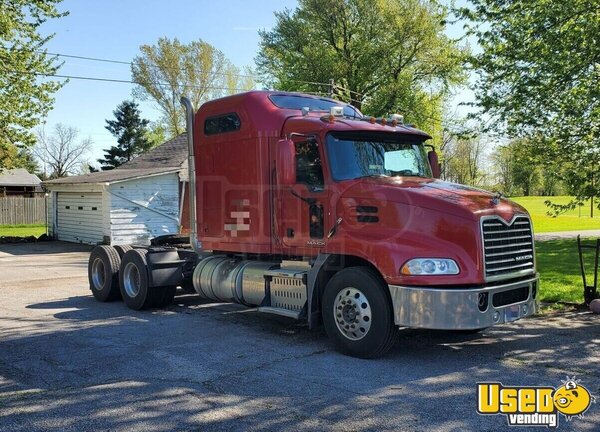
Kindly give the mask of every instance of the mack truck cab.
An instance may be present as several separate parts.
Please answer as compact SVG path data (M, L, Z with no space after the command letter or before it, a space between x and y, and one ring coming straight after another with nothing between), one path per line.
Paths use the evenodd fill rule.
M99 302L122 298L129 307L135 310L166 306L172 302L178 286L211 301L240 303L266 314L275 314L306 322L311 329L322 325L337 351L364 359L383 355L394 343L400 327L475 331L532 315L537 311L538 276L536 272L533 227L527 210L497 194L439 180L439 164L428 134L404 123L400 114L384 118L366 117L352 106L339 101L299 93L252 91L206 102L195 112L187 98L181 98L188 114L190 238L156 238L151 245L96 246L89 259L90 290Z

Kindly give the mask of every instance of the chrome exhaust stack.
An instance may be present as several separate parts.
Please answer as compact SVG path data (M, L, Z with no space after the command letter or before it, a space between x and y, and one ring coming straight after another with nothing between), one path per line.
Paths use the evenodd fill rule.
M194 109L189 98L182 96L180 100L186 111L186 127L188 146L188 174L189 178L190 232L190 243L194 251L199 254L202 252L202 246L198 239L197 226L196 188L195 154L193 134L194 124Z

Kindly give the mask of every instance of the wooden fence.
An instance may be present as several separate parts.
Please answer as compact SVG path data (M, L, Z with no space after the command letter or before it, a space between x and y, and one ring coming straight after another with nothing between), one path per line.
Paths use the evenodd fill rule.
M18 196L0 197L0 225L35 224L44 224L46 221L46 199L44 195L36 197L24 197Z

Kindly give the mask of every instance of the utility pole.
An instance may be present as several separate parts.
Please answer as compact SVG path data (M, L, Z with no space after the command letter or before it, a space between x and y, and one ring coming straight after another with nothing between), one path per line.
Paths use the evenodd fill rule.
M334 96L334 91L335 83L333 78L330 79L329 88L329 98L333 98Z

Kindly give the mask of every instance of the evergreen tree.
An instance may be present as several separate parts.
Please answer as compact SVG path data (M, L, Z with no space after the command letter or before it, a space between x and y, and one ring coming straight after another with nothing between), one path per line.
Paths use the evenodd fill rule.
M113 113L116 120L107 120L106 129L110 131L117 139L117 145L104 150L105 155L104 159L98 159L102 170L108 170L113 169L129 161L152 147L152 143L147 138L147 128L149 121L141 118L138 106L134 101L123 101Z

